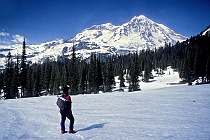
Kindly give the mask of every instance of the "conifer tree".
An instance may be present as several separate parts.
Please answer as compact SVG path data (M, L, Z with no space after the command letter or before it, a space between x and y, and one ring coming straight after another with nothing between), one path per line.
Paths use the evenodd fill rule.
M190 67L190 61L189 56L190 58L189 53L185 53L188 55L185 55L182 61L183 65L182 66L182 70L180 74L180 78L181 78L185 81L190 82L190 76L191 72Z
M96 69L97 67L96 74L97 74L96 77L96 83L97 81L96 86L96 91L99 91L101 86L103 85L103 80L102 73L101 64L100 55L99 58L98 57L96 64L97 62L97 66Z
M97 93L96 88L97 85L96 84L97 75L96 72L96 56L95 54L91 54L90 58L90 62L88 72L88 92L91 93Z
M5 97L6 99L10 99L14 98L14 95L12 91L13 87L12 89L13 74L14 70L14 65L12 59L11 53L9 52L8 54L5 62L6 62L4 73L4 85L3 89L5 94L6 94Z
M71 94L78 94L79 76L78 78L78 66L77 68L78 64L76 57L75 48L75 47L73 44L72 51L72 57L69 62L69 78L68 76L69 80L69 84L71 92Z
M39 92L40 93L42 88L41 77L41 65L39 64L37 64L36 68L35 66L36 70L35 68L36 73L35 78L33 89L34 93L35 96L39 96Z
M208 83L210 83L210 55L209 57L210 53L208 56L206 68L207 82Z
M22 50L22 55L21 62L20 71L21 69L20 74L20 78L21 92L21 97L26 96L24 95L26 90L26 86L27 82L26 84L27 78L27 71L26 66L27 66L26 62L27 64L26 59L26 47L25 38L24 38Z
M48 94L50 89L50 85L51 71L52 69L51 64L49 58L47 58L43 64L43 88L45 89Z
M3 90L3 85L4 77L4 73L2 72L0 72L0 92L2 88Z
M41 94L39 94L41 91L43 83L41 83L41 65L36 63L35 63L30 66L28 66L27 70L28 72L27 77L28 75L27 83L27 87L28 97L37 97Z
M37 74L33 71L33 67L31 67L27 66L27 79L26 90L25 97L33 97L33 84L35 80L35 76L33 76Z
M53 94L53 95L58 93L59 91L60 81L59 77L60 79L60 74L57 63L55 62L53 62L52 67L51 77L50 82L50 93Z
M121 87L125 87L124 81L125 83L124 75L124 71L122 69L121 72L119 76L120 84L119 86Z
M146 52L145 56L144 60L145 58L144 63L144 82L148 82L151 75L152 67L152 59L151 54L154 54L149 52L151 51L146 51L145 54ZM162 61L165 61L165 57L164 60Z
M13 96L19 98L19 93L18 89L19 83L19 65L18 54L16 57L16 62L14 68L13 72L14 70L12 77L13 77L12 80L12 93L15 95Z
M49 90L50 94L54 94L54 90L53 92L54 87L54 83L56 75L56 70L55 66L56 64L55 65L54 61L52 65L51 63L52 67L51 73L49 86L50 92Z
M132 59L130 63L129 78L129 92L136 91L140 90L139 81L138 77L140 73L139 72L138 57L138 55L136 54L134 54Z
M66 62L65 60L61 68L61 72L59 73L61 73L60 86L64 87L64 85L65 87L67 83L68 85L68 79L67 81L68 77L67 79L68 75L68 67Z
M108 58L107 69L106 71L107 75L106 73L107 78L106 76L105 86L105 90L106 92L110 92L113 88L115 85L115 80L114 76L113 63L112 58L110 55Z
M119 62L121 62L120 67L120 72L119 77L120 83L120 87L125 87L124 81L125 83L124 74L124 64L123 57L121 57L121 61Z
M79 71L80 75L79 73L80 77L79 86L79 93L81 94L85 94L87 90L87 72L88 74L87 67L88 67L85 61L83 59L80 63L80 69L79 67L80 73Z

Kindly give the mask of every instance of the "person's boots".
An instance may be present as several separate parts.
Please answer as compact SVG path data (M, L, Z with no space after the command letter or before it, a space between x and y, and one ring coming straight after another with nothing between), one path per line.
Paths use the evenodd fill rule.
M69 130L69 133L75 133L77 132L73 130Z

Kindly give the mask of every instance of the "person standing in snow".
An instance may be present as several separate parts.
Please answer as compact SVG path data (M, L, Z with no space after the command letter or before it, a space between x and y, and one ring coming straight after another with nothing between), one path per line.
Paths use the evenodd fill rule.
M60 97L66 99L65 103L66 103L65 107L64 109L60 109L61 119L61 124L60 122L61 128L61 133L64 134L65 132L65 121L67 117L70 121L69 128L69 133L75 133L77 132L73 130L74 124L74 117L72 113L72 104L71 97L68 95L69 87L68 88L67 86L63 88L63 92Z

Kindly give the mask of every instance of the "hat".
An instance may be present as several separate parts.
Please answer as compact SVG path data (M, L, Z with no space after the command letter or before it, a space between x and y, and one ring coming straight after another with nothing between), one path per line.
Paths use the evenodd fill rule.
M69 90L69 88L70 87L66 86L63 88L63 92L67 94Z

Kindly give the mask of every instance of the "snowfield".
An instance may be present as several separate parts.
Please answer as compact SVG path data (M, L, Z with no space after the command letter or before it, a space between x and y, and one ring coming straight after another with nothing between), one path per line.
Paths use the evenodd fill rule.
M179 85L171 86L166 83L178 82L177 73L170 73L170 75L166 73L164 76L155 76L155 78L148 83L140 83L142 91L132 92L127 92L127 89L123 92L116 91L108 93L72 96L73 106L73 112L75 119L75 130L79 131L75 134L60 134L60 116L58 107L56 105L57 96L47 96L31 98L8 100L0 100L0 140L8 140L62 140L115 140L119 139L126 140L210 140L210 85L195 85L191 86L183 85ZM66 124L66 128L68 128L69 122L67 119Z

